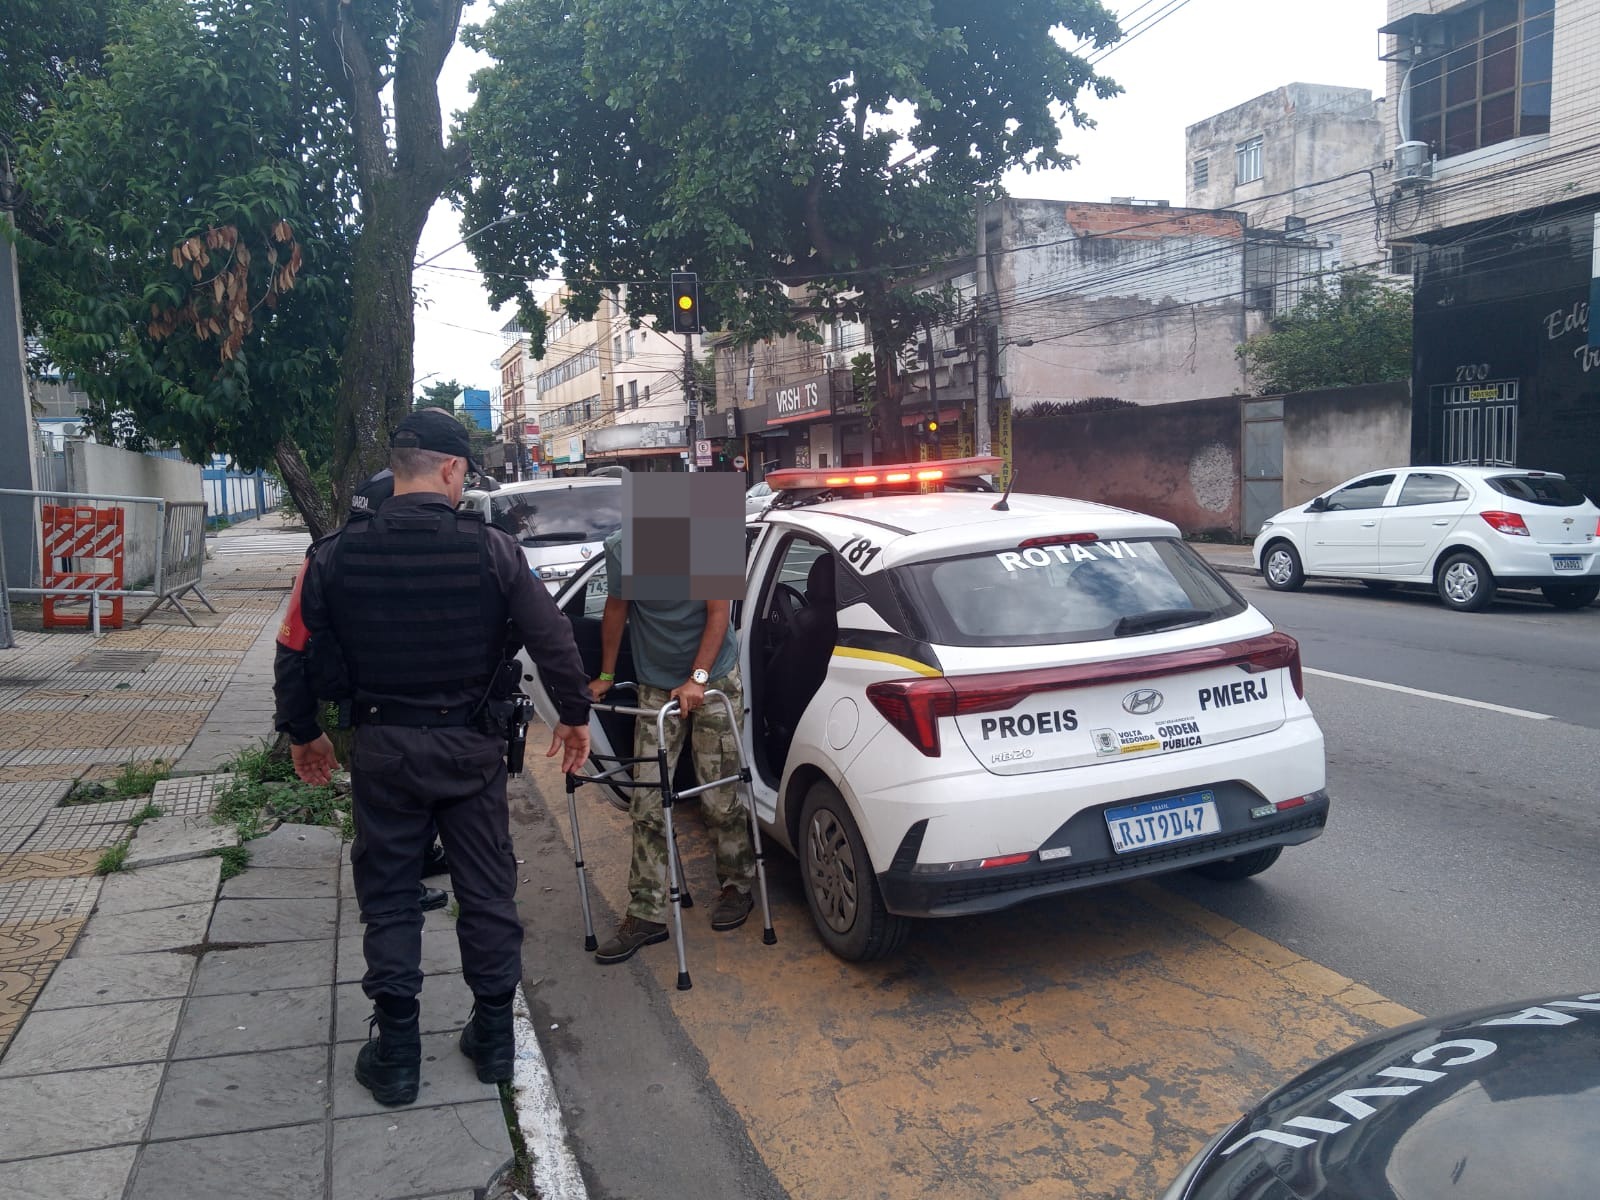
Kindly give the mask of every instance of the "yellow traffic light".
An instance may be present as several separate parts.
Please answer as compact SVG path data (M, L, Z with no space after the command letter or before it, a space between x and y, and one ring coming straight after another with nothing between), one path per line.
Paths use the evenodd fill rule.
M688 311L694 307L694 300L689 294L680 295L677 302L680 310Z
M928 432L933 433L938 431L939 425L936 420L929 420L927 423Z

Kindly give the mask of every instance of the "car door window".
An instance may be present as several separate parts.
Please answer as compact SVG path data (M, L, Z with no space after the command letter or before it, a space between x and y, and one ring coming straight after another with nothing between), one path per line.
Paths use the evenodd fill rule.
M587 619L598 620L602 618L608 593L607 572L602 568L593 571L583 588L570 597L563 608L569 619Z
M1328 496L1327 511L1354 511L1381 507L1394 478L1393 474L1364 478L1345 487Z
M1449 476L1435 473L1413 472L1406 478L1397 501L1398 507L1451 502L1465 498L1465 491L1459 481Z

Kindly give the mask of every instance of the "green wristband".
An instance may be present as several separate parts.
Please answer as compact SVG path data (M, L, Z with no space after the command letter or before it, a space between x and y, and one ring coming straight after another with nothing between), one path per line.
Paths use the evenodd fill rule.
M615 673L601 672L598 679L602 682L615 682Z

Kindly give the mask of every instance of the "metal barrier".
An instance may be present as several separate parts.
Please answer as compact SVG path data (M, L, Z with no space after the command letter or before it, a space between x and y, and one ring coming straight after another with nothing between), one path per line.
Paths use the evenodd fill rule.
M189 592L195 593L212 613L216 611L199 587L204 557L204 502L173 502L161 497L79 493L0 488L0 495L27 496L35 501L34 528L43 532L42 511L49 501L121 506L154 505L160 522L160 535L156 541L152 587L143 588L95 587L80 583L57 586L9 588L11 595L88 599L90 626L96 636L101 632L101 601L135 596L152 598L154 603L133 622L139 624L160 607L170 603L193 627L198 625L178 599ZM48 563L50 550L45 546L43 561Z
M157 553L154 587L157 599L133 621L138 626L154 612L165 606L175 609L192 625L196 624L181 602L181 597L192 592L212 613L217 611L200 588L205 554L205 528L207 517L207 503L192 502L169 502L165 505L161 540Z
M15 648L9 592L6 582L3 541L0 541L0 649L8 649Z

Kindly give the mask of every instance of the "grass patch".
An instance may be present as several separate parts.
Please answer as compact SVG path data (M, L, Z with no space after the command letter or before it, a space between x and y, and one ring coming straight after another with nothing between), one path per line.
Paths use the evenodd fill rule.
M513 1151L513 1162L509 1170L509 1180L516 1189L526 1196L535 1196L532 1172L532 1157L522 1133L516 1113L515 1092L512 1082L501 1082L498 1086L502 1109Z
M152 803L148 803L129 819L129 828L138 829L145 821L163 816L163 809Z
M332 786L311 786L297 780L286 751L280 754L268 743L241 751L225 769L234 774L230 783L218 791L213 815L216 822L235 825L243 841L259 836L266 825L275 820L286 823L320 825L340 829L344 837L354 836L349 797Z
M124 841L106 850L100 858L95 869L95 874L103 876L122 871L124 867L130 844Z
M151 794L156 784L170 777L172 764L161 758L148 762L127 763L112 779L102 782L78 781L61 802L61 807L110 802Z
M221 880L228 880L242 873L248 865L250 860L250 851L245 845L221 848L215 853L222 859Z

